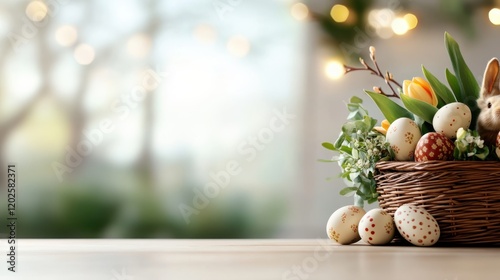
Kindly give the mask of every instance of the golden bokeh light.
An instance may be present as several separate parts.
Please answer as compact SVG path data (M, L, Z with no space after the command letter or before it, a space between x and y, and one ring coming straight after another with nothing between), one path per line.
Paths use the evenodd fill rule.
M325 69L325 73L327 77L334 80L337 79L341 78L345 73L345 69L342 63L337 60L331 60L326 64Z
M60 27L56 30L55 37L56 41L62 46L66 47L71 46L77 41L78 35L77 29L73 26L69 25L65 25Z
M500 25L500 9L496 8L494 8L489 11L488 16L491 23L495 25Z
M304 20L308 17L309 11L308 7L304 4L299 2L300 3L295 3L291 8L291 16L298 20Z
M249 52L251 47L250 43L245 37L241 36L234 36L228 41L227 46L228 51L233 55L238 57L242 57L246 56Z
M392 30L395 34L399 35L403 35L407 33L409 29L409 26L406 20L403 18L397 17L399 18L394 19L391 25Z
M87 65L91 64L94 60L95 56L95 51L93 47L87 44L80 44L75 48L74 53L74 57L77 63L81 64L82 65Z
M418 23L418 19L414 14L408 13L403 16L403 17L406 22L407 22L409 30L414 29L417 25Z
M27 16L31 21L38 22L44 20L47 15L48 9L45 3L41 1L31 1L26 8L25 12Z
M333 20L339 23L345 22L348 19L349 15L349 10L346 6L338 4L333 6L330 12L330 14Z

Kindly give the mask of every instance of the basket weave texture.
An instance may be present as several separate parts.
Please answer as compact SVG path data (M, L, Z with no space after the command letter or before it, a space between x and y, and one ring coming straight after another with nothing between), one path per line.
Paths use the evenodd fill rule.
M440 244L457 245L500 245L500 162L478 161L443 161L409 162L385 161L378 162L376 166L378 173L375 178L379 195L378 201L381 208L393 215L396 209L403 204L412 204L422 206L437 220L441 230Z

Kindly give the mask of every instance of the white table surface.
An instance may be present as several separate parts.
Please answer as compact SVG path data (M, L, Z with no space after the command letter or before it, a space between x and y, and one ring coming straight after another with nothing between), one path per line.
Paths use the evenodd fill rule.
M296 240L108 240L77 240L73 239L29 240L18 240L18 272L14 273L7 271L6 256L7 240L0 240L2 267L0 271L0 279L77 279L105 280L176 279L232 279L286 279L291 280L314 279L371 279L438 279L443 280L488 279L500 280L500 248L450 248L434 247L424 248L405 246L371 246L359 244L345 246L337 245L326 239Z

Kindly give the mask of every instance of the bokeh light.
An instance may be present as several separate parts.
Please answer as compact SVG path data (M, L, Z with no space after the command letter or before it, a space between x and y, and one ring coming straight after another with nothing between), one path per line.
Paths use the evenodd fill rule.
M95 56L95 51L93 47L87 44L80 44L75 48L74 53L74 57L77 63L81 64L82 65L87 65L91 64L94 60Z
M251 47L250 43L245 37L241 36L234 36L228 41L227 46L228 51L233 55L238 57L242 57L246 56L249 52Z
M500 9L496 8L494 8L489 11L488 16L491 23L495 25L500 25Z
M214 28L209 25L205 24L201 24L196 27L194 31L194 36L200 41L204 43L214 43L216 39L216 33L214 29Z
M27 16L31 21L38 22L44 20L47 15L48 10L46 5L44 2L40 1L31 1L26 8L25 12Z
M126 46L128 54L135 58L144 58L149 54L151 47L151 39L148 35L141 33L132 36L127 42L127 46Z
M404 18L398 18L394 19L391 25L391 27L394 33L398 35L403 35L407 33L409 29L409 26L407 22Z
M338 4L332 7L330 14L333 20L339 23L345 22L348 18L349 16L349 10L346 6Z
M376 9L369 12L368 17L368 21L370 25L377 29L379 28L390 27L395 17L394 11L391 10L386 8L387 9L382 9L378 10Z
M55 37L57 42L62 46L71 46L77 41L78 35L77 29L73 26L69 25L66 25L59 27L56 31Z
M416 28L416 27L418 23L418 19L414 14L408 13L403 16L403 17L406 22L407 22L409 30Z
M325 73L328 78L333 79L338 79L344 75L345 73L345 69L342 63L337 60L331 60L326 64L325 69Z
M308 17L309 11L308 7L305 4L301 3L295 3L291 8L291 16L298 20L304 20Z

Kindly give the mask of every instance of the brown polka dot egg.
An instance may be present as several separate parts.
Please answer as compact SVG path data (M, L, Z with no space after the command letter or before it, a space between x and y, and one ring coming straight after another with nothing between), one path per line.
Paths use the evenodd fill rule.
M372 209L365 214L362 218L358 226L358 231L360 236L363 241L369 244L374 245L383 245L389 243L393 239L395 232L394 224L393 219L387 212L382 209Z
M440 234L440 229L438 224L432 215L427 212L424 208L406 204L399 207L394 214L395 226L403 238L414 245L419 246L432 246L439 240Z
M431 160L453 160L454 144L450 139L443 134L435 132L430 132L422 136L418 142L415 151L415 161L419 162Z
M330 217L327 223L326 229L328 237L336 242L340 244L350 244L359 241L360 237L358 233L358 226L359 222L363 216L366 212L363 208L353 205L345 206L335 211Z
M459 128L468 129L471 123L472 116L470 108L466 104L458 102L453 102L455 103L450 103L444 106L437 111L433 118L433 127L436 132L442 133L449 138L456 138L456 134Z

